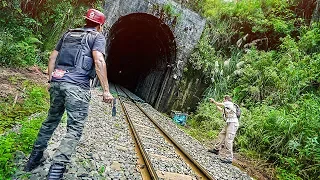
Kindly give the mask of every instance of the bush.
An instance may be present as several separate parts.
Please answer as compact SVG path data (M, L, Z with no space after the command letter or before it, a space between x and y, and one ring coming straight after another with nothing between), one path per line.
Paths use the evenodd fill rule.
M5 100L1 100L0 103L1 110L0 111L0 133L4 133L6 129L10 128L17 123L21 121L26 117L38 112L39 111L43 111L47 109L48 107L48 93L44 87L42 87L31 85L28 81L24 81L24 86L26 90L25 94L23 94L24 98L24 100L15 104L14 103L14 98L10 97Z
M209 86L204 95L203 101L189 123L192 128L187 131L199 139L210 139L206 133L210 130L220 131L217 119L222 119L220 115L206 103L209 96L219 100L226 94L232 95L235 102L242 106L243 113L238 135L235 142L235 149L252 154L257 154L277 166L277 178L282 179L319 179L320 149L319 145L320 69L320 52L319 23L315 22L309 25L310 19L301 19L301 13L311 9L297 9L306 1L256 0L245 0L234 2L227 2L220 0L206 0L203 5L203 13L209 20L205 31L197 47L193 53L190 61L193 65L194 69L201 70L206 77Z
M19 133L14 132L10 132L10 133L4 136L0 136L0 179L11 179L11 175L15 172L16 168L13 162L15 152L17 151L21 151L27 154L30 153L32 146L40 128L42 122L45 117L45 115L43 115L39 117L28 121L27 116L21 123L22 127Z
M103 4L102 1L77 1L75 2L70 0L56 1L51 0L43 1L39 0L31 1L14 0L14 1L3 0L0 4L0 22L3 26L0 27L0 65L8 67L23 67L35 65L43 65L47 64L48 58L48 52L53 50L57 42L64 32L71 28L79 27L84 25L83 16L88 8L89 7L99 8Z
M197 112L196 113L196 114L190 116L187 121L187 125L186 132L200 141L205 143L209 142L212 143L212 142L219 133L224 124L224 121L220 112L218 112L212 103L204 102L199 105Z
M276 108L264 105L253 108L250 115L243 118L242 126L239 130L237 140L240 139L236 143L238 147L248 150L253 150L273 161L283 170L299 176L304 179L317 179L320 175L317 171L320 167L320 145L318 141L320 124L319 106L320 98L313 95L306 95L295 104L288 107Z
M32 147L32 145L37 135L42 122L45 117L45 112L48 108L48 94L45 88L37 86L31 85L27 82L25 82L26 89L25 100L14 106L12 106L13 103L8 98L7 102L1 102L0 107L7 107L1 109L0 116L0 134L7 130L5 134L0 136L0 179L9 179L16 169L13 161L15 151L21 151L25 153L29 153ZM8 131L8 129L17 124L21 125L21 128L18 133L16 132ZM41 115L31 119L29 119L29 116L35 113L42 113Z
M1 37L0 41L2 42L0 46L1 50L0 51L0 65L10 67L15 66L19 66L23 67L30 66L37 64L41 65L40 60L40 55L39 50L36 45L32 44L31 43L26 41L14 42L10 39L2 39ZM7 35L9 34L7 33L3 33Z

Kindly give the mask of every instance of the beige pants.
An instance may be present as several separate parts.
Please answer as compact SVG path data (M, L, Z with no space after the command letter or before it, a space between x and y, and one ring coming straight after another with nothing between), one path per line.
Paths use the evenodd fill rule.
M218 138L218 142L215 144L214 148L220 152L219 155L221 155L222 158L232 161L233 157L233 141L234 139L239 126L239 123L235 122L229 122L222 130L219 134Z

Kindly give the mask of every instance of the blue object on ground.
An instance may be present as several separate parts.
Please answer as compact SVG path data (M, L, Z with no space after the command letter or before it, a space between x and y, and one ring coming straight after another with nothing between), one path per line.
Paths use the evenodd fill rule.
M175 122L183 126L187 125L186 124L187 117L188 115L186 113L174 112L173 119Z

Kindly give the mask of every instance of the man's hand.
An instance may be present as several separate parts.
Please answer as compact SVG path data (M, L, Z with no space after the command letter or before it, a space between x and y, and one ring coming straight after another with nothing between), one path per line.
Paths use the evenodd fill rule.
M109 103L113 103L112 102L114 98L110 92L104 92L103 95L103 102Z
M209 98L209 100L212 104L213 103L216 101L212 98Z

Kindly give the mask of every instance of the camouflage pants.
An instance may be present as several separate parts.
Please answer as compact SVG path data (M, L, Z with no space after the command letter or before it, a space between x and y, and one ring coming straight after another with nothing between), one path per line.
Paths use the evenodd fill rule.
M49 141L53 133L60 122L65 109L67 113L67 132L65 136L62 140L58 148L55 153L53 158L53 162L70 163L70 158L82 134L83 128L88 115L88 110L89 104L91 97L90 90L86 90L78 86L69 83L61 82L52 82L50 86L50 107L47 118L43 123L34 146L34 151L42 151L46 149Z
M234 139L239 126L239 123L235 122L228 122L227 124L222 130L219 134L218 138L218 142L215 144L214 149L219 150L220 152L221 157L224 159L232 161L233 157L233 141Z

